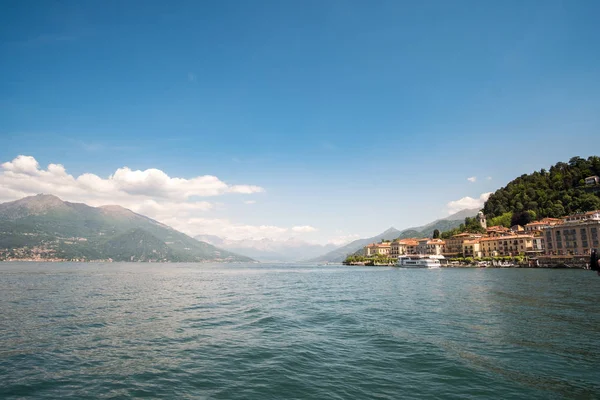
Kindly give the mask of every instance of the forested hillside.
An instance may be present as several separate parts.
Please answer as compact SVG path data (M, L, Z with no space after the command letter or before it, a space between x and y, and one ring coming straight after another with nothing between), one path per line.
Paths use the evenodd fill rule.
M252 259L215 247L207 243L196 240L157 221L118 206L91 207L85 204L65 202L55 196L39 194L15 201L0 204L0 260L13 259L99 260L110 259L117 261L181 261L188 262L211 261L253 261Z
M568 163L560 162L546 170L542 170L520 176L512 181L505 187L498 190L489 197L484 206L484 212L488 219L488 225L502 224L507 225L516 223L524 224L536 219L547 217L557 218L574 213L600 209L600 185L586 185L584 179L589 176L600 175L600 157L592 156L587 159L576 157L571 158Z

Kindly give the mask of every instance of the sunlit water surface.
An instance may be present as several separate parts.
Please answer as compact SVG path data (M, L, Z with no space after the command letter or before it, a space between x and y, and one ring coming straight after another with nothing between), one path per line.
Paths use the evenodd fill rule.
M277 399L520 398L600 398L600 278L588 270L470 269L414 270L329 266L234 264L150 264L0 263L0 398L82 398L141 397L228 399Z

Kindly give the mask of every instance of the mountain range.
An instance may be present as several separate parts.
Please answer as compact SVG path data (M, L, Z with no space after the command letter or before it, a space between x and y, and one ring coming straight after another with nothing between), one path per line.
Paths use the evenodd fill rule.
M253 261L250 257L242 256L216 247L208 243L196 240L159 222L116 205L92 207L85 204L65 202L53 195L40 194L15 201L0 204L0 259L21 259L92 260L137 261L197 262L202 261Z
M242 254L262 262L282 262L305 261L335 249L340 246L332 244L323 245L311 243L295 238L291 238L284 240L275 240L266 238L258 239L251 239L235 240L223 238L212 235L199 235L194 238L236 253Z
M392 240L398 238L425 237L430 237L436 228L441 232L449 230L459 226L466 217L473 217L480 211L478 207L473 209L467 209L460 211L445 218L437 220L423 226L410 228L400 231L393 227L375 236L368 238L356 240L344 246L338 248L308 261L313 262L341 262L349 255L357 252L370 243L381 241L383 239Z

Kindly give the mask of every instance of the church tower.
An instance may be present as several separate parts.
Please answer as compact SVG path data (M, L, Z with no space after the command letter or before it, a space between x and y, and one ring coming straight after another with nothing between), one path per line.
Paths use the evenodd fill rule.
M480 225L485 229L487 229L487 222L486 217L481 210L480 212L479 210L477 217L477 219Z

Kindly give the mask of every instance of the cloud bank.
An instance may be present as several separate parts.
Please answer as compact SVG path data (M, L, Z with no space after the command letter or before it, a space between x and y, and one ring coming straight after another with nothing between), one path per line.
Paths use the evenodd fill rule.
M458 200L451 201L447 204L447 208L448 214L453 214L460 211L464 209L470 209L475 208L482 207L491 194L491 192L486 193L482 193L478 198L474 198L467 196L462 198Z
M14 159L0 164L0 202L11 201L40 193L53 194L66 201L85 203L94 206L117 204L136 212L150 217L191 235L206 233L237 239L250 238L269 238L278 237L286 233L310 233L317 229L306 225L289 228L266 225L248 225L236 223L225 219L206 218L206 213L214 209L214 204L204 199L200 201L196 198L207 198L231 194L240 194L249 195L264 192L264 188L255 185L226 183L215 176L206 175L190 178L172 177L159 169L133 170L127 167L118 168L113 174L105 178L91 173L84 173L76 177L68 173L62 164L50 164L44 170L33 156L20 155ZM247 204L252 204L253 200L247 200Z

